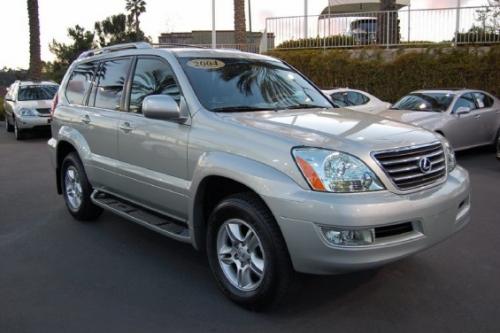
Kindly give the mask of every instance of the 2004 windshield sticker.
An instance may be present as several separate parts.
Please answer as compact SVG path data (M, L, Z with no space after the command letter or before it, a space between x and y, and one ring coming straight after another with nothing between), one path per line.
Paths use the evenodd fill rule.
M225 63L219 60L215 59L193 59L188 62L187 61L187 65L193 68L200 69L217 69L221 68L225 66Z

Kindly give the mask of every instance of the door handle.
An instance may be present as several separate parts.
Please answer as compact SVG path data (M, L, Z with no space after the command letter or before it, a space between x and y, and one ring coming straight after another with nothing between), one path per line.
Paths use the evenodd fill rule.
M85 124L89 124L91 121L90 117L88 116L90 115L84 115L83 117L82 115L81 122Z
M128 133L133 130L133 128L129 122L125 122L121 124L120 125L119 127L123 132Z

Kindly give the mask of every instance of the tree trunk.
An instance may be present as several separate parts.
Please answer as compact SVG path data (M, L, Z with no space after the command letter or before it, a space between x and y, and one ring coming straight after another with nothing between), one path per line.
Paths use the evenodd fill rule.
M235 43L240 47L247 43L246 32L246 28L245 5L245 0L234 0L234 21L235 39Z
M139 13L136 13L135 20L135 24L136 38L138 38L139 34L140 26L139 17Z
M386 11L378 14L377 19L377 43L383 45L391 45L398 44L400 40L399 23L398 14L396 4L396 0L381 0L381 4L380 7L381 11Z
M40 27L39 23L38 2L37 0L27 0L28 13L29 23L30 47L30 59L29 70L30 78L34 80L40 80L41 78L42 63L41 59L40 38Z

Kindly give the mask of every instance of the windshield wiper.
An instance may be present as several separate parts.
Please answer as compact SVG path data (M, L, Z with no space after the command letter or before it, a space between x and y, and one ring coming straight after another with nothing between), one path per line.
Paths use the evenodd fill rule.
M269 108L263 108L248 106L227 106L223 107L219 107L211 109L211 111L216 112L235 112L254 111L275 111L275 109Z
M282 109L302 109L319 108L324 109L328 107L323 106L307 104L297 104L299 105L288 106Z

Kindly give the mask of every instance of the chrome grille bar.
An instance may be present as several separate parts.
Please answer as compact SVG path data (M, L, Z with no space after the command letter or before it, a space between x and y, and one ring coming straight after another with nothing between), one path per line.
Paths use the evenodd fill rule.
M393 183L399 190L408 190L428 186L438 182L446 176L446 162L443 148L441 143L437 142L426 145L411 147L407 147L391 150L373 153L372 155L376 160ZM423 169L421 164L424 159L430 165L429 170Z

